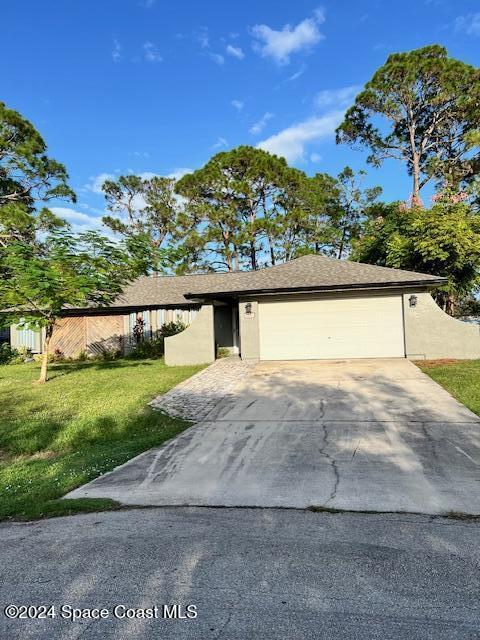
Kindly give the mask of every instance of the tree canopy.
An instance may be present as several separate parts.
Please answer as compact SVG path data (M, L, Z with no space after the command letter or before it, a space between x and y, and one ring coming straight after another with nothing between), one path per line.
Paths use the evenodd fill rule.
M34 202L45 201L57 198L75 199L75 195L67 183L68 175L64 166L47 156L45 142L33 125L17 112L6 107L4 103L0 101L0 206L15 203L20 203L30 208Z
M5 274L0 283L0 308L7 311L7 317L11 322L24 323L30 326L46 328L40 382L46 382L49 345L56 322L67 307L109 306L124 287L126 283L138 274L138 264L128 259L128 248L121 244L115 244L93 231L76 235L63 228L56 227L41 239L37 237L34 242L14 239L5 246L2 252L2 268Z
M445 48L436 44L404 53L396 53L389 56L385 64L377 70L362 92L356 96L354 105L347 111L344 120L337 130L337 142L367 148L370 152L367 162L378 167L386 158L394 158L406 163L408 172L412 177L412 203L420 204L420 190L434 177L444 186L457 188L462 181L471 179L478 171L480 159L478 152L480 137L480 70L461 61L449 57Z
M121 176L116 180L106 180L102 186L106 201L107 208L113 215L103 216L103 223L121 237L136 241L138 250L143 245L144 259L150 264L154 271L160 272L177 259L177 253L173 249L171 241L176 232L180 207L179 201L174 192L175 180L167 177L155 176L144 178L134 175Z
M46 382L49 345L56 321L66 307L108 306L124 287L127 282L145 269L145 261L137 250L137 240L132 238L122 244L112 242L94 231L78 234L72 234L68 223L56 216L44 206L47 201L60 198L74 200L75 196L67 182L68 176L64 166L48 157L45 143L33 125L16 112L7 108L0 102L0 307L3 322L22 322L32 326L46 328L40 382Z
M353 258L358 261L385 266L439 275L447 278L448 282L438 290L435 296L440 305L447 312L453 314L458 300L478 290L480 283L480 217L464 202L453 202L448 198L444 198L435 203L430 209L416 206L409 209L399 203L372 205L367 212L367 218L362 235L354 244Z
M247 146L241 146L230 151L217 154L201 169L185 176L177 183L175 191L185 199L184 209L179 219L182 230L182 241L196 252L196 260L207 262L211 267L231 271L247 268L256 269L262 266L288 260L304 252L319 251L330 245L334 235L331 223L339 211L335 207L335 180L323 174L310 178L302 171L288 166L285 160L261 150Z

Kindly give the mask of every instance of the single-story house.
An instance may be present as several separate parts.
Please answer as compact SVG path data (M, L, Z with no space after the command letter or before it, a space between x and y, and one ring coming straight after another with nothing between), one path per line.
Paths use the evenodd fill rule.
M84 349L93 352L107 346L128 349L134 325L140 316L147 332L154 333L165 322L178 319L189 325L184 331L165 340L165 362L172 365L213 362L220 346L248 360L328 359L402 357L414 359L457 358L463 359L480 358L480 327L457 320L444 313L435 303L429 292L446 281L442 277L308 254L284 264L255 271L182 276L142 277L128 286L123 294L107 309L68 309L54 332L53 346L69 356ZM12 343L19 346L23 331L12 328Z

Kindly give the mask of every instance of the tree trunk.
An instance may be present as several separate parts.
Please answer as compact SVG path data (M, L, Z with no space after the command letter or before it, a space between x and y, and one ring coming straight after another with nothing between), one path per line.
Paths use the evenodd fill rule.
M38 383L43 384L48 380L47 373L48 367L49 347L53 333L54 325L54 320L49 320L49 323L46 327L46 331L44 343L43 348L43 352L41 366L40 375Z
M445 309L446 313L450 315L450 316L454 316L455 310L455 300L453 295L451 294L447 294L446 299Z
M234 251L233 255L234 263L234 271L238 272L239 270L239 261L238 250L236 245L234 245Z
M254 241L250 241L250 246L251 266L252 270L257 270L256 252L255 245Z
M413 181L412 202L412 206L420 206L421 203L420 198L420 175L419 158L416 152L413 155Z
M346 235L346 227L344 227L343 226L342 235L339 248L337 257L338 259L342 259L343 252L344 250Z
M268 238L270 254L271 264L271 266L274 266L276 262L275 258L275 254L273 242L272 238L269 236Z

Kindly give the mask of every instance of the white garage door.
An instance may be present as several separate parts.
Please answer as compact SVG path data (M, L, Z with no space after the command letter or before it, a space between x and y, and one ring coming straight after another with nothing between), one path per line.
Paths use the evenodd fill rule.
M314 300L272 302L259 302L259 319L260 359L265 360L393 357L405 357L402 310L402 297L398 296L349 297Z

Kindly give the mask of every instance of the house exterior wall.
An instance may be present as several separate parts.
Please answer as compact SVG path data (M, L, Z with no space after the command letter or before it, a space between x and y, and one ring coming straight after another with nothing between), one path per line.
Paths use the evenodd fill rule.
M170 366L179 365L212 363L215 359L214 304L205 304L201 308L193 322L182 332L173 336L165 338L165 363Z
M435 302L429 293L421 292L413 294L417 296L416 306L410 306L410 293L404 294L404 313L406 354L408 359L473 359L480 358L480 325L466 323L453 318L442 311Z
M241 359L246 360L255 361L259 359L260 355L259 330L258 313L258 301L253 299L244 299L239 302L239 321L240 345Z
M137 315L141 313L146 331L145 337L150 338L159 330L164 323L181 321L188 325L195 317L197 313L197 308L156 308L125 314L114 313L106 314L74 315L61 318L56 322L50 347L51 353L56 349L67 357L75 357L81 352L85 351L93 355L99 354L105 350L120 350L124 353L128 353L135 345L132 334L132 329ZM17 348L28 347L35 353L41 353L43 348L43 331L33 331L12 325L10 330L12 346Z
M414 288L402 291L406 357L410 359L473 359L480 358L480 325L463 322L453 318L442 311L428 292ZM241 300L239 309L241 358L248 360L260 360L258 309L258 302L261 298L250 298ZM289 296L271 296L271 300L311 299L311 295L295 295ZM417 303L415 307L410 307L409 299L411 295L417 296ZM341 296L366 295L346 292ZM251 313L247 315L246 304L250 304ZM372 291L370 295L381 295L381 291ZM324 297L339 296L338 292Z

